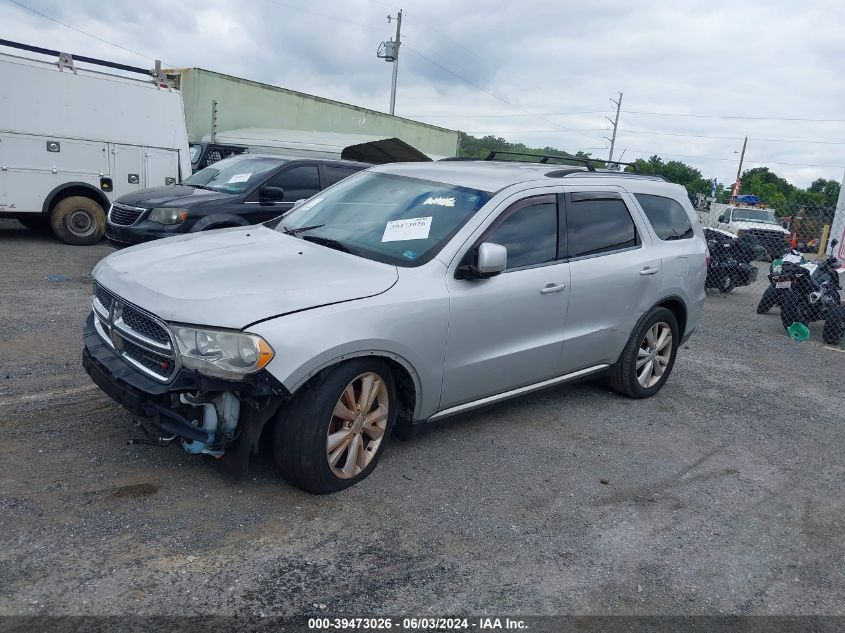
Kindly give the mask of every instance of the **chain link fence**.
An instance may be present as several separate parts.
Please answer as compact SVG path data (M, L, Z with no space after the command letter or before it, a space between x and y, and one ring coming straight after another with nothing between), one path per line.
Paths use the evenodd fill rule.
M717 328L737 325L749 333L783 335L800 341L813 340L828 345L845 346L845 307L842 303L842 283L845 279L845 209L837 215L833 206L792 205L785 208L774 209L762 202L754 205L715 204L697 209L706 236L711 257L708 271L706 308L703 326Z

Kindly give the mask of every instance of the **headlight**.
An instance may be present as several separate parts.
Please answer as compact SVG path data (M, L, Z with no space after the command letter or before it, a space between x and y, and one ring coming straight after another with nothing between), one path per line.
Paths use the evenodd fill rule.
M175 208L153 208L147 219L152 222L156 222L161 224L170 225L181 223L187 218L188 213L187 209Z
M256 372L267 365L274 356L273 348L260 336L236 331L224 330L202 329L180 326L171 326L175 334L183 367L194 369L206 375L229 379L239 379L248 374Z

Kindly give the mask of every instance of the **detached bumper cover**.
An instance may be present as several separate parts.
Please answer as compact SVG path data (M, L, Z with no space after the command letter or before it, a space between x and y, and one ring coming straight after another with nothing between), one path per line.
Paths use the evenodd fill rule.
M271 396L289 397L287 390L271 375L265 371L258 372L242 382L228 381L206 377L193 371L182 370L171 382L166 384L155 381L130 366L115 354L100 338L93 325L93 315L89 315L83 331L84 347L82 357L83 367L94 383L108 395L134 415L151 419L164 430L188 439L203 441L208 439L207 434L178 412L173 405L179 392L212 392L233 391L254 397Z

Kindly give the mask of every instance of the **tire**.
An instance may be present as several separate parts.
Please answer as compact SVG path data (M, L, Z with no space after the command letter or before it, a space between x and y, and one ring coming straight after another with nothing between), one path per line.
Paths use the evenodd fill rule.
M70 196L59 201L53 208L51 216L51 224L54 234L65 243L73 245L93 245L100 241L104 235L106 223L106 215L102 207L92 199L82 196Z
M802 300L800 295L793 291L780 293L778 296L778 302L780 306L782 325L786 331L793 323L798 322L808 326L808 321L804 316L801 306Z
M845 306L841 305L831 307L827 313L823 330L823 342L830 345L836 345L840 343L845 332Z
M766 314L773 306L777 304L777 290L770 284L765 290L756 310L758 314Z
M321 372L295 394L292 400L277 417L274 433L274 462L281 476L293 485L312 493L324 494L344 489L366 478L375 468L383 452L396 418L398 409L395 381L387 364L376 359L363 358L347 361ZM352 405L353 401L364 409L368 407L361 402L367 379L378 378L382 385L373 389L371 413L376 415L385 405L388 411L371 417L379 421L368 427L361 413L353 418L336 415L339 407L349 415L355 415ZM330 453L328 449L329 435L336 437L339 446ZM357 459L350 459L353 445L356 449ZM330 464L331 457L335 457L335 465Z
M722 294L728 294L735 288L735 284L733 279L729 273L725 273L719 281L719 284L717 290Z
M664 385L672 370L680 341L679 327L674 314L666 308L655 307L640 319L616 364L610 370L609 382L612 390L632 398L646 398L655 395ZM670 349L668 354L650 353L654 348L647 337L653 329L661 325L669 330L671 337L668 343ZM638 375L651 363L651 368L643 383ZM658 377L653 367L657 364L663 365L662 372ZM648 359L643 361L643 353L647 353ZM655 382L649 382L655 378Z
M35 232L43 233L51 230L49 218L42 215L35 215L34 217L28 218L18 218L18 221L28 229Z

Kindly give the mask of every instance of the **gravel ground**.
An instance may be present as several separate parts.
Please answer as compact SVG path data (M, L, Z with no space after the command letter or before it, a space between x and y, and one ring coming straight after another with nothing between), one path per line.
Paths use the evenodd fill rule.
M248 479L228 480L209 463L178 450L126 444L137 432L129 415L93 386L80 366L81 328L89 308L90 269L111 247L71 247L27 231L12 221L0 221L0 428L3 440L0 450L0 614L191 614L342 615L486 613L557 614L845 614L845 497L843 493L845 433L845 353L819 345L820 327L813 326L813 340L800 345L784 336L778 315L758 316L753 311L766 279L726 296L710 296L700 329L679 355L671 380L655 399L635 401L612 395L601 384L585 383L528 397L444 423L407 442L393 441L374 475L346 492L320 497L304 494L277 479L266 459L255 462Z

